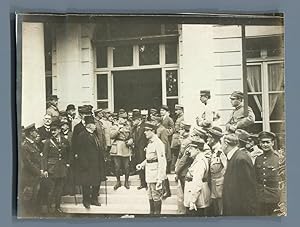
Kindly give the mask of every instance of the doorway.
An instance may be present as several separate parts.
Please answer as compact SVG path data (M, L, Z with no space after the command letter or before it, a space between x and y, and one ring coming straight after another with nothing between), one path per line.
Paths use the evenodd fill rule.
M113 74L114 101L114 106L115 112L122 108L129 112L135 108L140 109L160 108L162 101L162 82L161 69L147 69L143 70L114 71Z

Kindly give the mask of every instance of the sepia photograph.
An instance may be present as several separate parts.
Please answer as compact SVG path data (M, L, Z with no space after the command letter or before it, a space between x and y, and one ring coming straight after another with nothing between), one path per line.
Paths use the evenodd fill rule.
M56 14L16 13L16 88L18 148L14 163L17 168L17 218L24 218L137 217L199 217L250 216L287 216L285 85L284 15L280 13L249 14L241 13L127 14Z

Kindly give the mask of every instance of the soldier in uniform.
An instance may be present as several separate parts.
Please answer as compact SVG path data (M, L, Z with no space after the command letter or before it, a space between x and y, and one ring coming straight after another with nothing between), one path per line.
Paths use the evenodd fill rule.
M229 120L226 125L226 128L227 132L231 133L235 132L236 129L243 129L247 131L247 129L250 125L254 124L255 119L255 115L251 107L249 105L248 108L248 112L247 116L245 115L244 110L243 100L244 96L242 92L239 91L235 91L231 94L230 98L232 106L235 108L232 113Z
M126 119L128 115L124 112L119 113L119 119L117 123L112 126L111 133L111 138L113 139L112 146L110 151L110 155L113 157L115 165L115 174L117 179L117 183L114 187L114 191L115 190L122 186L120 179L122 167L125 174L125 181L124 185L126 189L130 189L129 183L130 167L129 165L132 154L133 138L132 140L131 133L131 129Z
M138 171L145 168L145 172L148 189L148 193L150 208L150 214L159 215L161 212L162 198L162 184L166 176L166 165L165 150L164 152L165 147L161 140L155 135L156 125L150 122L145 122L145 135L148 140L148 144L146 148L146 159L141 163L136 166L136 168Z
M227 166L227 160L226 156L222 150L221 141L222 136L223 138L222 129L220 128L215 126L215 127L208 129L208 145L211 147L212 151L212 156L210 165L211 195L211 212L210 212L212 216L218 216L222 215L223 211L222 198L223 186L224 176Z
M168 168L168 163L171 163L172 158L171 155L171 151L169 137L169 133L167 129L162 125L162 118L158 116L154 117L152 118L154 118L154 122L157 128L156 133L158 137L163 143L165 146L165 155L167 163L167 168ZM167 176L163 183L163 197L161 198L165 199L171 196L171 193L169 180ZM168 169L167 169L167 173L168 173Z
M56 212L60 213L62 212L60 208L61 200L61 196L62 196L65 179L67 175L67 170L69 167L70 152L70 148L68 140L64 138L61 134L60 126L60 122L56 120L52 122L51 126L51 130L52 136L50 139L46 140L43 151L42 164L42 168L44 175L47 179L46 183L48 187L47 188L47 193L48 209L52 210L54 203Z
M197 117L196 120L197 125L201 127L208 128L212 126L214 114L213 109L209 101L211 97L210 92L209 90L201 90L200 93L200 100L202 104L203 102L204 107L203 112L201 115L201 117Z
M40 209L41 203L40 205L39 190L40 178L43 174L41 167L41 160L42 154L37 142L35 141L39 140L39 136L35 128L35 124L31 124L24 128L25 137L23 142L21 146L20 159L20 186L19 190L21 203L20 202L21 209L20 211L26 216L35 216Z
M49 98L49 105L46 111L46 113L50 115L52 117L52 121L57 120L58 120L60 114L59 111L58 106L57 108L58 103L58 99L59 99L57 95L51 95Z
M176 118L174 129L174 134L172 135L171 148L172 159L171 170L174 171L175 169L175 164L177 160L180 148L180 133L179 133L182 126L182 123L184 119L184 109L182 105L176 104L175 107L175 111L177 119Z
M191 142L190 147L187 154L193 161L187 171L185 178L184 201L184 205L186 208L186 213L191 216L207 216L207 209L210 204L210 190L208 185L209 167L209 163L203 151L204 144L204 140L199 138L200 139L193 138Z
M275 133L269 132L264 131L258 134L260 148L263 150L263 154L257 157L255 163L255 170L256 174L258 203L257 210L257 215L263 216L270 215L274 215L274 210L278 208L278 203L280 199L279 182L279 157L277 151L274 150L274 145L276 137Z
M133 123L132 134L134 145L133 152L135 156L136 162L136 163L140 163L145 160L146 155L145 150L148 141L144 133L144 128L145 122L143 121L141 116L139 112L133 112ZM146 171L143 170L139 171L140 185L137 189L139 190L147 187L147 184L145 178L145 172Z

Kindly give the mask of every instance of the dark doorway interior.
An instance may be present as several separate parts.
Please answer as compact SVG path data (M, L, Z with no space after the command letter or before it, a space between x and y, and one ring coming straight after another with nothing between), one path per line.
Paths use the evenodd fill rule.
M114 90L114 108L117 112L120 108L124 108L127 112L135 108L142 109L158 108L162 103L162 88L161 73L161 69L149 69L145 70L118 71L113 72Z

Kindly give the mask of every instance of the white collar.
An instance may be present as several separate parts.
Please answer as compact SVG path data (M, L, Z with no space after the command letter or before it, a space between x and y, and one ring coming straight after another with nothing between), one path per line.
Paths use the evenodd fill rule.
M231 150L229 151L227 155L227 159L230 160L235 153L239 148L237 145L236 147L235 147Z
M212 146L212 150L213 152L217 150L220 150L221 148L221 144L222 143L218 142Z

